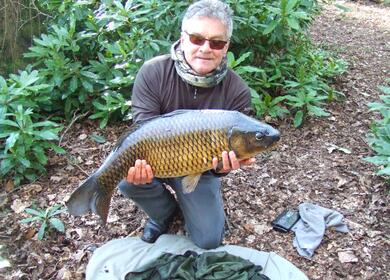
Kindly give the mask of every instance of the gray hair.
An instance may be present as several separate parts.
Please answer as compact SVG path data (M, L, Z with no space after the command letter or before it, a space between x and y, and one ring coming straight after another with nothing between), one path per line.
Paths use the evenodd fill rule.
M227 38L230 39L232 34L233 28L233 12L229 6L225 3L218 0L200 0L190 5L185 13L183 18L181 27L183 32L186 31L188 21L194 18L200 17L204 17L215 18L221 21L226 27Z

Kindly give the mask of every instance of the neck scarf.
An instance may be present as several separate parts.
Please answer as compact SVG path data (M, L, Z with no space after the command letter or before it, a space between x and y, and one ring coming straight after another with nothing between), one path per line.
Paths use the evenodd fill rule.
M175 62L175 67L178 74L184 81L193 86L207 88L212 87L216 85L224 78L226 74L228 69L227 64L227 60L226 55L222 60L221 64L213 71L205 75L200 75L193 70L187 62L184 57L184 53L180 45L180 41L177 41L172 45L171 50L171 57Z

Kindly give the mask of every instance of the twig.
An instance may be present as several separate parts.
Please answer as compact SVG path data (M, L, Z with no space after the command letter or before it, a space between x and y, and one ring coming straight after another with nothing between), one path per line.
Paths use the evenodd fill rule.
M75 112L72 120L68 126L65 130L63 134L61 135L58 146L61 146L61 143L63 138L68 131L71 127L79 118L84 117L89 114L89 111L86 112L86 113L79 115L75 116L77 112Z
M83 169L83 168L73 161L72 162L71 158L67 157L68 163L74 166L75 166L86 175L89 176L91 175Z
M44 13L41 11L39 9L36 5L35 2L35 0L34 0L30 2L32 3L32 4L36 10L37 12L38 10L38 13L43 15L49 18L54 18L48 14Z

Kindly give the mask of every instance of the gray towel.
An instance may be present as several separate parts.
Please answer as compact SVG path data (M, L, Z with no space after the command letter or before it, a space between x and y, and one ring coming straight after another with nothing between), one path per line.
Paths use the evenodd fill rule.
M347 225L343 221L343 215L336 211L309 203L303 203L299 205L299 213L301 218L292 229L295 233L295 237L292 244L297 248L298 253L302 256L309 258L313 256L315 250L320 244L325 233L325 229L328 227L334 227L337 231L345 233L349 231Z

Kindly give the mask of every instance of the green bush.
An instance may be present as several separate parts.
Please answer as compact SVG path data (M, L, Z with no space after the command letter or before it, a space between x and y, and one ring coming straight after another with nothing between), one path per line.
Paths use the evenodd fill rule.
M371 133L368 137L369 144L374 151L376 155L374 156L365 158L365 160L374 164L380 166L380 168L377 173L379 175L390 176L390 87L386 86L381 86L380 90L385 94L380 96L381 102L370 103L369 106L370 110L380 112L381 118L374 121L371 126Z
M0 155L1 162L0 167L0 177L13 176L15 185L18 185L25 178L31 181L35 179L36 175L44 171L44 167L48 160L47 155L47 150L52 149L58 152L65 152L51 141L58 139L58 134L62 127L56 123L50 121L45 117L36 112L40 111L50 102L48 95L40 95L39 92L47 90L49 86L45 84L39 83L39 77L37 71L28 72L24 71L17 75L12 74L7 82L4 78L0 76L0 149L2 152Z
M99 120L101 129L111 120L121 120L127 115L131 107L130 98L135 76L142 63L156 55L169 52L171 44L180 37L181 15L192 1L128 0L92 0L76 1L38 0L37 4L43 13L50 15L44 25L46 33L34 38L33 44L24 56L31 64L17 75L12 74L6 79L1 77L0 110L0 147L2 160L1 171L2 176L13 176L18 184L23 178L34 179L36 173L44 170L48 149L64 152L53 143L62 127L46 120L48 115L53 116L52 120L60 121L64 118L69 121L76 114L89 113L89 118ZM325 102L330 101L338 95L328 84L328 79L345 71L345 65L324 52L316 50L308 38L307 28L321 9L315 0L289 0L271 1L229 0L228 2L234 11L235 24L229 56L229 66L245 79L251 88L253 104L258 116L280 117L290 113L294 116L294 125L299 126L308 115L319 117L329 115L323 107Z

